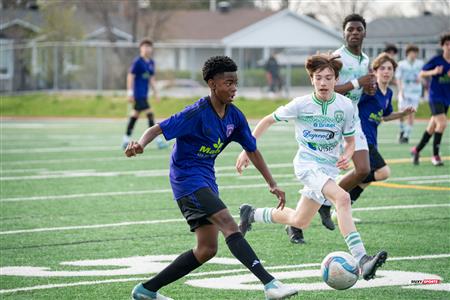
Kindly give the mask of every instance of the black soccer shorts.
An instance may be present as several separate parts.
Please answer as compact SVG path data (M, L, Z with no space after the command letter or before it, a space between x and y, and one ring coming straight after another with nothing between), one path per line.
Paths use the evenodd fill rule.
M212 224L208 219L208 217L222 210L227 208L218 195L213 192L210 188L200 188L200 189L189 195L183 197L177 200L178 205L182 213L190 227L190 231L193 232L198 228L204 225Z

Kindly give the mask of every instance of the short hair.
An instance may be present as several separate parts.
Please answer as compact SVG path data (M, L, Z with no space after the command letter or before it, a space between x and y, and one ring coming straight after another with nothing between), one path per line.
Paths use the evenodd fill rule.
M373 70L377 70L380 66L386 62L391 62L393 66L394 71L396 70L397 66L397 62L386 53L383 52L376 57L372 63L372 68Z
M310 77L312 78L314 73L319 72L327 68L329 68L334 72L335 78L339 78L339 72L342 67L342 63L339 59L339 56L318 53L307 58L305 65L305 67Z
M440 40L440 45L442 46L444 45L446 41L450 41L450 32L446 32L448 33L443 33L445 34L441 35Z
M153 46L153 42L149 39L144 39L140 41L139 48L144 45L147 45L151 47Z
M348 15L344 19L342 27L344 31L345 30L346 24L350 22L361 22L363 25L364 29L366 29L366 22L364 18L360 15L355 13Z
M413 44L408 44L406 48L406 54L407 56L409 52L417 52L418 54L419 50L418 46L417 46Z
M203 69L202 67L203 78L207 83L209 79L213 79L217 74L221 74L227 72L236 72L237 70L237 66L233 60L227 56L213 56L208 59L204 64Z
M383 52L393 52L395 54L399 53L398 52L398 48L393 44L387 44L384 49Z

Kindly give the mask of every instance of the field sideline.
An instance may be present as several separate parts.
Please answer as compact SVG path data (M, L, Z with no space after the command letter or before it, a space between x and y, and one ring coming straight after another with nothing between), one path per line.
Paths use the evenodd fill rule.
M126 120L36 119L7 119L1 120L0 299L128 299L133 285L157 272L177 255L193 246L194 239L173 200L168 179L169 150L158 150L152 145L142 157L127 159L119 148ZM328 289L319 278L320 261L331 251L348 251L339 232L325 230L317 216L305 233L307 244L301 246L290 244L281 225L260 225L248 234L248 240L267 267L285 282L301 288L298 299L448 299L450 295L450 147L450 134L446 131L441 148L446 166L437 168L430 164L431 143L425 148L420 167L410 164L409 146L396 143L397 123L382 124L380 135L380 151L391 166L392 176L389 180L369 187L354 207L354 215L364 221L357 225L369 254L383 248L389 252L390 258L375 281L367 282L361 280L351 290L337 291ZM218 257L188 276L162 289L163 294L176 299L264 299L257 280L235 260L220 236ZM231 144L217 160L217 176L222 198L233 214L237 216L239 204L246 202L261 206L273 206L277 201L268 191L262 178L252 167L241 176L236 175L233 162L240 151L239 145ZM291 162L296 150L292 124L278 124L267 133L258 144L276 179L286 192L288 206L295 206L300 186L295 179ZM416 143L427 123L420 121L414 129L412 143ZM146 122L140 119L135 137L143 131ZM431 278L441 283L425 285L417 282Z

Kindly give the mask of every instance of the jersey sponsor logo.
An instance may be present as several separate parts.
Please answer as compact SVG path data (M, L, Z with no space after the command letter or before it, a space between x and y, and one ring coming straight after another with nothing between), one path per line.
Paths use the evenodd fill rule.
M221 151L224 144L223 143L219 137L217 143L214 143L212 148L207 146L201 146L197 154L200 157L213 157L218 155Z
M235 127L234 124L229 124L227 125L226 136L229 137L233 132Z
M322 129L316 129L312 131L310 130L304 130L303 133L303 137L305 138L314 140L315 139L320 139L329 140L334 138L336 133L330 130Z

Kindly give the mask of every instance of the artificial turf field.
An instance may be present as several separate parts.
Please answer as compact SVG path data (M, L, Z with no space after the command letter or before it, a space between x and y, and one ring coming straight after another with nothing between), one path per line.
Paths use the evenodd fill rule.
M168 177L169 149L158 150L152 145L138 158L126 158L119 148L126 120L71 119L67 120L18 120L6 119L1 122L1 166L0 299L128 299L133 285L154 274L178 254L194 246L195 240L172 198ZM281 225L257 225L246 237L265 264L278 278L301 289L297 299L450 299L450 170L449 129L443 139L442 156L446 158L444 167L435 167L430 164L431 143L425 148L420 167L410 164L409 145L396 144L397 124L388 122L380 127L380 151L391 166L392 176L385 184L369 187L354 206L354 215L364 221L357 225L369 254L382 249L388 250L390 258L379 273L378 279L368 282L360 281L351 289L344 291L331 290L323 284L319 275L320 261L331 251L349 251L338 231L328 231L321 225L317 216L305 233L306 245L295 245L290 243ZM192 274L162 289L162 293L175 299L263 299L262 287L252 275L233 259L222 237L219 237L218 259L201 267ZM246 202L261 206L273 206L277 201L267 190L263 180L254 169L247 170L243 176L237 176L234 170L235 159L240 150L240 145L230 144L216 161L217 175L222 198L233 214L237 216L239 204ZM296 206L300 186L294 178L291 162L296 150L292 124L278 124L270 129L258 144L276 179L286 192L288 207ZM416 143L426 124L422 121L414 129L412 143ZM416 284L414 280L439 279L441 284ZM134 135L140 135L146 122L140 120Z

